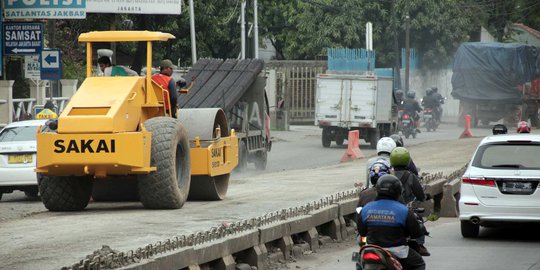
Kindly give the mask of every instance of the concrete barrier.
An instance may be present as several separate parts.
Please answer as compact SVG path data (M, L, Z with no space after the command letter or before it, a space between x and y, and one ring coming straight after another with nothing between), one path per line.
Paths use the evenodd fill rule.
M435 177L430 177L425 189L426 194L430 194L433 199L430 201L422 203L420 207L424 207L426 210L426 216L432 213L436 213L441 217L454 217L458 216L457 202L459 199L459 193L461 185L461 177L465 171L468 165L466 164L461 168L447 175L440 173L435 174Z
M267 268L267 262L286 260L293 256L298 257L307 251L314 252L327 242L338 242L355 235L355 219L359 190L353 189L329 196L299 207L284 209L255 218L213 228L207 231L171 239L124 253L113 253L97 255L91 259L81 261L71 266L72 269L110 269L114 268L131 269L206 269L231 270L237 267L244 268L255 267L260 270ZM459 192L460 177L463 172L463 168L445 176L439 173L426 177L429 181L425 190L435 198L440 197L441 213L445 215L456 214L456 196ZM427 203L435 204L435 200Z
M183 247L176 250L161 252L162 249L153 246L143 250L152 250L149 255L145 253L132 255L137 259L126 259L122 269L202 269L210 268L220 270L235 269L237 264L253 266L264 270L268 260L288 260L292 255L301 256L307 250L314 252L329 239L333 242L340 241L355 234L354 229L347 225L346 219L350 219L353 214L354 216L358 194L358 190L351 190L346 192L330 196L324 199L299 208L298 207L269 214L264 217L238 223L236 227L242 232L234 232L234 228L220 234L231 234L222 238L212 239L212 233L203 232L182 239ZM249 229L245 232L238 224L242 224ZM210 241L200 240L201 236L207 236Z
M439 216L444 217L457 217L459 214L458 204L461 184L461 178L456 178L446 183L443 187L443 190L441 202L441 208Z

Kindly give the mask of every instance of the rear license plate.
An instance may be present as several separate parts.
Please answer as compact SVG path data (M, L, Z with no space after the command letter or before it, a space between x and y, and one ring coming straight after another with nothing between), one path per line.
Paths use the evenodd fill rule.
M432 115L430 114L426 114L425 113L424 118L432 118Z
M403 123L410 123L410 120L402 120Z
M22 154L20 155L9 155L8 158L8 163L11 164L19 164L23 163L24 164L31 163L32 161L32 154Z
M502 183L501 190L503 192L517 194L530 194L533 188L533 183L529 182L516 182L508 181Z

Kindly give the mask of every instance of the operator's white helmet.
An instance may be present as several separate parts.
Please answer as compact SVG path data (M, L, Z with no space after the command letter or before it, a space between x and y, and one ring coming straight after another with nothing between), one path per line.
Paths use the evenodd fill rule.
M395 142L392 138L388 137L383 137L377 142L376 151L377 149L377 154L380 154L384 152L390 154L395 147L396 147L396 143Z

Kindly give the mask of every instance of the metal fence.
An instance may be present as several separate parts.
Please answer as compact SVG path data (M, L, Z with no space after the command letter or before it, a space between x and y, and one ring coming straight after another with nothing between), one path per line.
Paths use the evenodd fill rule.
M35 111L34 109L37 104L37 98L22 98L20 99L13 99L12 101L13 105L12 108L13 121L21 121L26 120L35 119ZM53 97L53 103L57 109L58 113L62 112L70 98L71 97Z
M284 108L288 114L288 120L290 124L313 124L315 113L316 85L316 80L317 74L325 73L327 66L327 61L271 61L266 65L267 69L276 69L276 96L278 100L284 100Z

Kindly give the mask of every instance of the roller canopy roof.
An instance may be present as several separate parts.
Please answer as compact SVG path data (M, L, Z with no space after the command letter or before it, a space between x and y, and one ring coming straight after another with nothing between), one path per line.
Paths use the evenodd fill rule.
M179 103L181 108L213 108L218 107L222 108L226 111L230 110L248 90L264 67L264 61L257 59L245 59L241 60L231 59L224 60L218 59L199 59L184 77L188 84L193 80L193 87L189 94L179 96Z
M160 32L142 31L96 31L84 33L79 36L79 42L115 42L138 41L166 41L170 39L174 39L176 37L174 35L167 33Z

